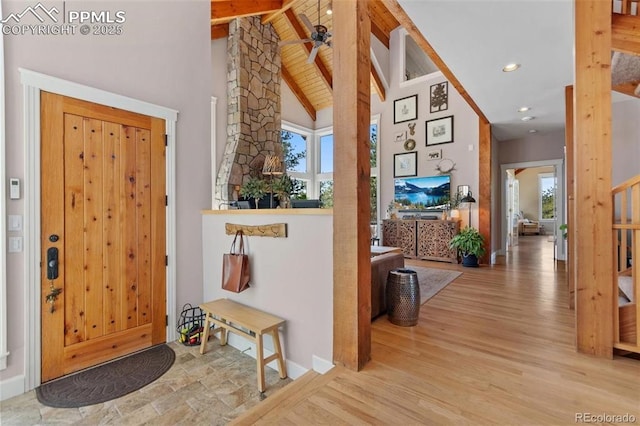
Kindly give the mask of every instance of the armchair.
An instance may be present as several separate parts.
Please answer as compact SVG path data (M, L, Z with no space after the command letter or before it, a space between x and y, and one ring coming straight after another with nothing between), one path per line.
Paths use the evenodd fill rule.
M518 231L519 235L540 234L541 230L539 222L535 221L532 221L528 219L522 219L518 221Z

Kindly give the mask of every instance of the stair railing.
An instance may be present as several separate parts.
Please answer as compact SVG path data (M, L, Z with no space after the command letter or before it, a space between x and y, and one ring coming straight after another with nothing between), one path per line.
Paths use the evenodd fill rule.
M639 16L639 0L612 0L612 12L617 14L630 15Z
M640 266L638 262L638 252L640 245L640 174L620 184L612 189L612 194L614 210L612 224L614 247L613 283L614 291L614 348L640 353L640 340L638 334L640 326ZM622 306L618 303L620 277L624 277L625 281L631 279L632 287L631 291L633 303Z

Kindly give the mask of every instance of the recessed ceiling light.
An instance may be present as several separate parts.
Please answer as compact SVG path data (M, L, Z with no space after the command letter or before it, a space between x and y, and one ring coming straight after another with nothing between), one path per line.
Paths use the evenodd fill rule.
M502 70L504 72L511 72L517 70L520 66L520 64L512 63L505 65Z
M534 119L536 117L530 116L526 116L521 118L522 121L529 121Z
M530 110L532 108L525 106L524 106L520 108L519 107L518 112L526 112Z
M531 133L535 133L538 131L535 129L531 129L527 132Z

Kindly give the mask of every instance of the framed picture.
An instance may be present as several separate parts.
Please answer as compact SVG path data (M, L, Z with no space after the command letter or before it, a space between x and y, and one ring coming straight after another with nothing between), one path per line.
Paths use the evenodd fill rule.
M396 124L413 120L416 120L418 115L417 106L417 94L415 95L400 99L394 101L394 124Z
M451 143L454 141L454 125L453 116L448 116L442 118L426 121L426 146L436 145L440 144Z
M402 131L400 132L396 132L394 135L394 142L404 142L407 138L407 133L406 131Z
M398 177L417 176L417 152L413 152L394 154L394 177Z
M444 82L436 84L430 86L430 112L434 113L446 110L448 109L448 82Z
M442 159L442 150L431 150L427 152L427 159L430 160L438 160Z

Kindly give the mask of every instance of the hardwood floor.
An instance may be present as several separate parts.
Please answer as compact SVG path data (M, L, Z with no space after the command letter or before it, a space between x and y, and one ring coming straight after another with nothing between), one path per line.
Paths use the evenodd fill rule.
M341 424L417 425L428 424L496 424L539 425L576 424L576 416L630 415L629 423L640 422L640 361L621 357L605 361L576 353L574 347L574 314L569 310L563 263L553 261L553 246L546 237L528 236L520 238L520 245L498 265L469 268L438 262L407 261L407 264L458 270L464 273L421 307L419 324L414 327L393 326L384 316L373 322L371 362L359 373L337 367L324 375L311 372L293 382L279 380L277 372L267 368L267 398L261 402L255 383L255 360L229 346L210 345L210 352L200 357L197 348L171 343L177 354L176 363L164 377L139 391L109 402L79 409L55 409L39 404L33 391L2 402L0 408L0 425L63 424L171 425L178 424L276 424L280 425ZM624 423L612 417L597 423Z
M235 420L234 424L523 424L531 425L573 424L590 416L626 416L633 422L640 422L640 361L616 356L613 360L599 359L576 353L574 343L574 312L568 309L564 263L553 261L553 244L544 236L520 237L520 244L499 265L470 268L434 262L407 261L407 264L461 270L464 274L421 307L419 325L412 327L395 327L384 316L373 323L371 362L359 373L336 367L324 376L312 373L296 381ZM600 423L622 423L624 418L605 417L595 419Z

